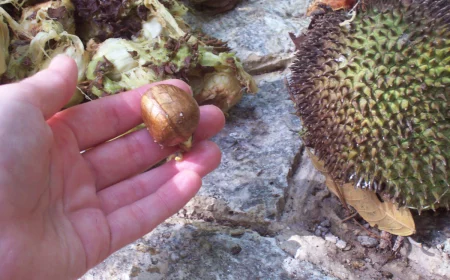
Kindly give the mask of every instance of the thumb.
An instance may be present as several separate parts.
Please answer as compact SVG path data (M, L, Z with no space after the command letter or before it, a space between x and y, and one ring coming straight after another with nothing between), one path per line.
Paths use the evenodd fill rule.
M75 61L70 57L63 55L58 55L53 59L48 67L32 76L25 79L17 83L6 85L0 88L0 92L4 91L14 99L30 103L41 111L45 119L48 119L64 107L64 106L70 99L76 90L78 71Z

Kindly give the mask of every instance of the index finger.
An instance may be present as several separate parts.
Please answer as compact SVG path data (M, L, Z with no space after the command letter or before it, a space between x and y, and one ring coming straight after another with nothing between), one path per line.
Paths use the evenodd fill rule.
M153 83L136 89L105 97L88 102L68 109L55 114L50 121L55 128L62 126L62 129L70 129L76 138L80 150L84 150L105 142L126 132L132 128L142 123L140 104L141 97L151 87L161 84L170 84L178 87L190 94L192 94L190 87L185 82L175 79L162 81Z

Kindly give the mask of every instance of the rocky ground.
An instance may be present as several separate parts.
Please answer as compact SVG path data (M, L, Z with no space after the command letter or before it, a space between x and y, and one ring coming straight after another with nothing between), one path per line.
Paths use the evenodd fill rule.
M307 27L309 22L305 15L308 0L244 0L232 11L215 17L189 17L189 22L207 33L227 41L244 63L246 68L257 79L260 90L256 95L246 95L238 105L230 111L225 129L213 139L222 149L223 159L219 168L205 178L201 191L185 208L147 235L122 249L84 275L82 279L291 279L450 279L450 225L449 214L445 212L427 213L415 217L418 231L411 240L405 239L399 250L393 252L395 238L391 237L392 245L380 238L381 232L368 228L360 218L344 220L350 215L325 187L323 176L314 169L298 136L301 126L287 93L284 81L289 74L288 68L294 49L287 32L298 34Z

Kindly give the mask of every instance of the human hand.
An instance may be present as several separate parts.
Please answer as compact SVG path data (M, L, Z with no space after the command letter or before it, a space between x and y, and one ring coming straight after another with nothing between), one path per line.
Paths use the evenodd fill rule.
M213 143L206 140L222 129L225 121L222 112L214 106L201 106L201 116L199 126L194 136L196 142L191 151L185 154L181 162L171 161L144 173L150 167L174 152L174 148L162 148L151 139L146 129L137 131L115 140L106 142L141 123L140 110L140 99L144 91L151 85L127 92L103 98L60 111L76 90L77 66L71 58L61 56L54 59L49 68L21 82L0 86L0 256L0 279L73 279L81 276L88 270L117 250L146 234L185 205L196 193L201 185L201 178L219 165L221 156L219 148ZM186 84L177 80L163 81L190 91Z

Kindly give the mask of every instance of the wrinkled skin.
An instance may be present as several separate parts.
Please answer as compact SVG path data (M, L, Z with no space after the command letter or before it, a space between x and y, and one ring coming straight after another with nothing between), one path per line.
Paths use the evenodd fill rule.
M202 106L200 123L195 135L196 142L192 150L184 156L184 162L172 161L146 172L148 168L172 153L174 149L163 149L154 143L146 130L137 131L111 142L104 142L129 130L141 122L139 104L143 91L151 85L131 91L100 99L60 111L75 90L77 76L76 64L69 57L57 57L47 69L19 83L0 86L0 213L0 279L75 279L120 248L146 234L185 205L196 193L201 185L201 178L217 167L220 161L220 152L217 146L206 139L217 133L224 125L223 113L214 106ZM177 79L163 82L178 86L189 92L187 85Z

